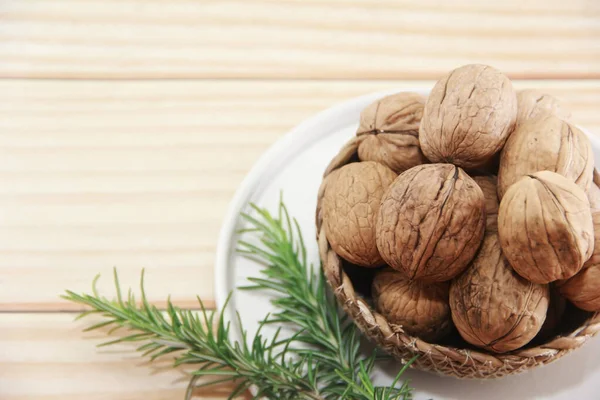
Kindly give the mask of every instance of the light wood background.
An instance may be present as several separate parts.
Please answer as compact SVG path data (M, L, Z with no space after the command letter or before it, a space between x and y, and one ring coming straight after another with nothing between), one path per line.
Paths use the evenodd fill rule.
M508 73L518 87L538 87L561 98L572 111L576 122L600 134L600 3L596 0L510 0L506 1L446 0L250 0L228 1L184 0L0 0L0 400L168 400L182 398L186 381L185 372L147 364L124 347L99 351L93 346L103 339L100 334L81 334L82 323L72 323L76 308L57 297L66 288L84 292L97 272L104 274L99 287L109 293L111 267L118 267L125 285L137 285L141 268L146 268L148 293L159 304L170 293L178 304L192 307L196 293L213 307L213 265L217 233L229 199L257 157L284 133L310 115L337 102L375 90L427 85L455 66L472 62L488 63ZM226 399L227 386L198 393L198 399Z

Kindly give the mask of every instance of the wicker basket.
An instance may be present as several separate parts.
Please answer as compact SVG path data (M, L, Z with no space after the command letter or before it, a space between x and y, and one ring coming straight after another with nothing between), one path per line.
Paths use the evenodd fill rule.
M494 354L472 347L457 335L447 343L441 344L429 343L408 334L401 327L390 323L370 306L368 295L360 295L347 272L347 263L334 252L331 247L322 224L321 202L329 174L347 163L358 161L357 149L362 137L355 137L343 147L337 156L331 161L324 174L323 182L319 191L316 218L319 252L327 281L340 304L367 337L403 363L418 355L411 367L416 369L435 372L439 374L461 378L495 378L519 373L539 365L544 365L560 358L569 352L581 346L600 330L600 313L584 312L573 307L569 308L560 324L561 331L544 343L534 341L522 349L503 354ZM600 176L596 173L594 182L600 186Z

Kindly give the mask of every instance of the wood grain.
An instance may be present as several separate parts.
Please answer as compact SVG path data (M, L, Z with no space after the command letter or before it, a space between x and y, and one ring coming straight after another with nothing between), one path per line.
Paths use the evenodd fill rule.
M129 344L100 349L94 347L107 339L99 333L80 333L87 323L73 322L73 314L0 314L0 400L34 400L131 400L135 399L154 400L183 399L189 376L184 369L172 370L169 359L152 364L140 358ZM224 399L231 393L232 385L223 385L209 389L197 390L195 399Z
M28 0L3 0L0 7L0 77L51 77L71 79L94 78L254 78L371 79L434 79L461 64L477 62L493 65L516 78L600 78L600 2L593 0L510 0L499 2L462 0L449 2L437 0L239 0L235 1L145 0Z
M103 293L112 294L111 269L118 267L123 286L137 286L141 268L147 268L146 286L150 300L159 304L170 294L175 302L186 307L196 306L195 296L200 295L209 307L213 306L213 264L218 232L229 201L244 176L262 152L289 129L314 113L351 97L381 89L430 86L432 82L385 81L332 82L312 81L121 81L105 82L16 80L0 82L0 311L44 311L73 310L75 306L61 301L58 296L66 289L86 291L97 272L104 274L98 285ZM573 112L575 122L600 133L600 81L519 81L517 87L537 87L560 97Z
M98 286L102 294L112 294L111 269L117 266L123 286L137 286L141 269L146 268L146 286L150 301L162 307L168 294L180 307L196 307L195 295L200 295L208 307L214 307L213 268L218 231L233 193L261 153L294 125L339 101L376 90L425 86L462 63L489 63L515 78L536 80L515 82L518 87L538 87L561 98L573 112L574 121L600 135L600 70L600 2L593 0L508 0L504 1L440 0L87 0L1 0L0 5L0 400L181 400L187 381L186 371L167 368L168 363L147 364L126 346L100 350L93 347L105 339L100 333L82 334L83 323L71 321L78 307L60 300L63 290L87 291L95 274L103 274ZM226 399L230 385L196 393L199 399Z

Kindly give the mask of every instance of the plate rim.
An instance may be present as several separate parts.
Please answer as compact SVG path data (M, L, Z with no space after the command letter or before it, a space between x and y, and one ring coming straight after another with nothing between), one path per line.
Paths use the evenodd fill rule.
M320 137L319 129L312 128L324 125L338 114L345 114L350 109L358 107L363 108L370 103L387 95L403 92L415 92L428 96L432 86L420 86L381 90L354 97L336 104L315 114L301 122L273 143L258 159L252 166L236 190L223 218L216 249L213 281L215 305L217 312L222 312L225 320L231 322L234 328L231 332L234 340L239 341L241 337L240 327L236 321L236 310L232 303L226 304L230 296L237 289L231 281L232 275L230 261L234 251L237 237L236 228L240 220L240 213L244 210L259 184L261 179L268 173L270 166L290 148L298 149L298 143L309 144ZM584 132L590 141L593 148L600 150L600 138L581 126L574 124Z
M399 89L389 89L372 92L340 102L311 116L298 124L271 145L258 159L253 165L236 190L234 195L228 206L224 216L218 238L215 256L214 275L214 297L216 309L224 312L226 320L233 321L235 316L230 307L224 308L230 295L236 288L229 284L229 260L233 251L235 251L234 242L236 235L236 229L241 211L246 207L255 187L259 184L260 180L267 171L270 164L276 160L285 149L301 139L306 142L310 142L318 137L320 133L316 130L307 135L311 127L323 124L332 117L360 104L369 103L387 95L403 92L415 92L427 95L432 87L416 86ZM235 336L239 336L238 331Z

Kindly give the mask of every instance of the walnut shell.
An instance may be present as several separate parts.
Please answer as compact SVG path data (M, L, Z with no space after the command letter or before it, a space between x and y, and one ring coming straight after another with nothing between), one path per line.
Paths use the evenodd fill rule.
M570 180L558 174L548 171L541 171L524 177L509 188L500 204L498 220L498 229L503 252L516 272L533 283L546 283L561 279L566 279L576 274L590 256L594 247L594 236L591 212L585 192Z
M486 216L486 231L497 231L498 223L497 224L499 203L497 195L497 176L474 176L473 179L482 190L484 196Z
M587 268L591 267L595 265L600 265L600 211L596 211L592 210L592 217L594 236L594 241L593 250L591 255L589 259L584 263L583 268Z
M469 269L451 283L449 300L453 321L460 334L467 342L493 352L502 353L518 349L531 341L541 328L545 320L549 302L549 290L547 285L535 284L527 281L514 272L503 255L496 233L488 233L485 237L482 246Z
M450 332L452 325L448 300L449 286L448 282L431 283L427 284L409 280L401 273L387 268L378 272L373 280L372 291L375 308L392 324L400 325L407 333L427 341L433 342L442 338Z
M516 125L517 127L527 120L538 116L542 114L549 113L554 115L563 120L567 120L571 117L570 112L563 108L559 100L550 95L534 89L529 89L525 90L517 91L517 99L518 107Z
M593 176L593 181L587 193L588 198L592 211L596 211L596 210L600 211L600 187L599 189L600 181L600 174L595 167L594 169Z
M349 163L341 168L327 183L322 201L323 221L327 237L334 251L343 258L353 263L367 267L381 266L383 262L378 252L375 240L375 233L376 219L383 193L396 177L394 172L381 164L373 162Z
M591 185L590 188L587 193L588 199L590 203L590 206L592 210L600 211L600 188L599 188L595 185Z
M382 199L377 221L376 236L377 246L383 258L389 266L404 273L408 278L432 282L446 281L460 273L474 256L483 236L485 223L484 197L481 189L461 168L448 164L425 164L411 169L401 174L388 189Z
M600 311L600 264L595 264L583 270L576 275L565 281L561 281L558 285L560 293L577 307L587 311Z
M419 134L422 151L430 161L452 163L465 168L477 168L487 163L502 147L514 127L517 113L517 101L516 94L509 79L499 71L489 66L474 64L458 68L437 82L430 94L426 103Z
M323 209L323 197L324 199L326 189L329 183L335 180L338 173L339 173L339 169L336 169L325 175L321 184L318 191L317 198L317 213L315 216L315 221L318 231L320 227L319 219L322 221Z
M585 192L589 189L593 178L594 160L591 145L585 134L575 127L550 114L545 114L526 121L511 134L501 154L498 182L499 197L501 198L509 187L523 176L534 172L546 170L555 172L569 178L580 186Z
M356 134L362 139L358 147L358 156L361 161L375 161L383 164L398 173L420 164L429 162L421 151L418 135L419 127L425 102L425 98L417 93L403 92L385 97L373 103L363 110L360 117L360 124Z

